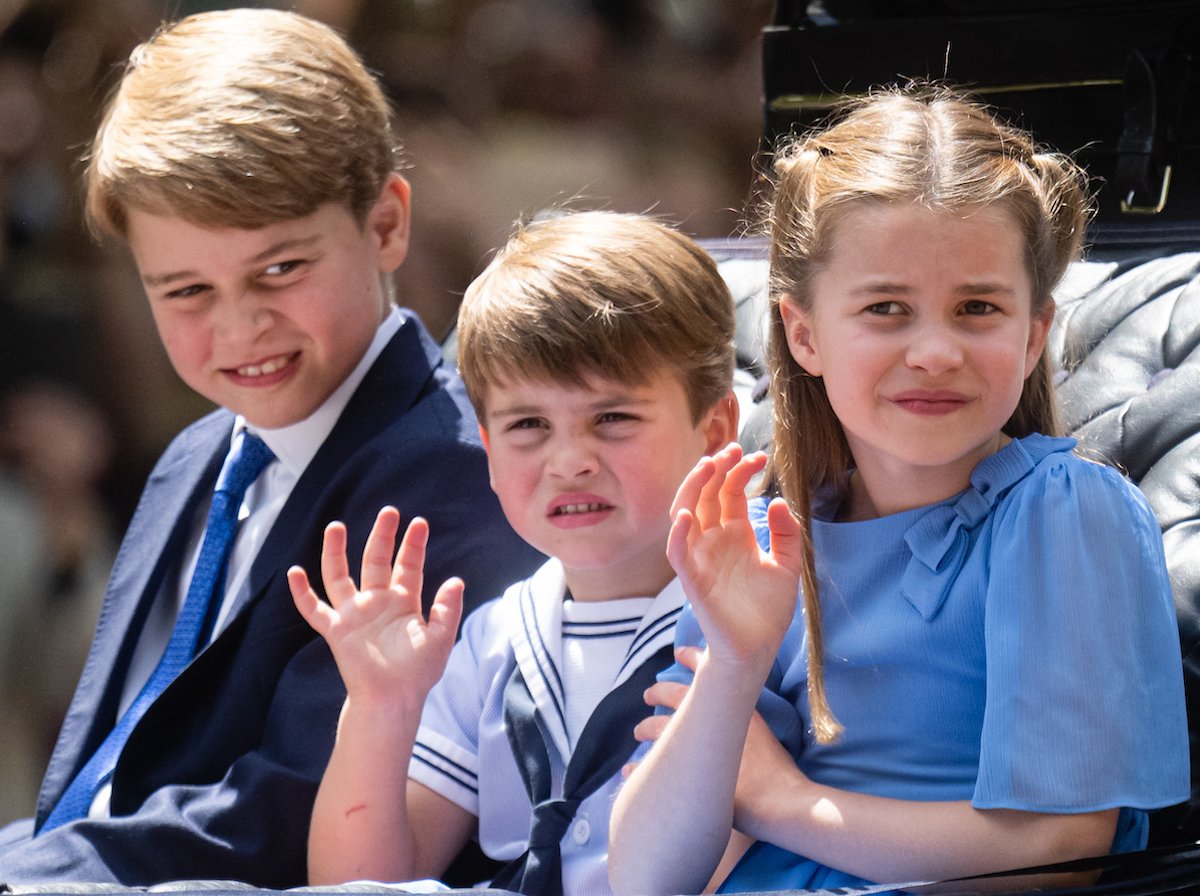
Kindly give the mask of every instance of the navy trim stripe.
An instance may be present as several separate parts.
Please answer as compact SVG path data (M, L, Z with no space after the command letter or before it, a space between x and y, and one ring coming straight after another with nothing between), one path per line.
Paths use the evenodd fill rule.
M642 633L634 641L630 649L630 655L642 649L646 643L656 638L665 630L674 626L682 612L682 608L676 608L657 619L647 624Z
M567 625L579 627L594 627L616 625L622 625L635 627L642 621L642 617L630 617L626 618L598 621L573 621L565 622L563 626Z
M564 731L568 730L564 707L564 687L559 671L553 662L548 648L536 623L536 614L530 619L534 599L530 591L530 585L526 583L519 602L522 626L530 645L541 649L538 657L538 650L533 650L534 660L547 684L548 691ZM536 638L531 636L536 633ZM552 677L546 673L552 673Z
M654 640L673 627L683 609L675 609L649 625L636 640L617 673L618 677L622 676L627 668L633 663L639 665L646 660L645 654L649 652L657 652L647 649L653 646Z
M602 632L590 633L563 631L563 637L580 640L589 640L602 639L621 638L626 637L634 633L636 629L625 629L609 632Z
M414 745L414 752L421 751L438 760L447 766L461 771L464 775L477 780L478 774L467 767L456 761L451 759L445 754L433 748L421 741L417 741Z
M447 763L454 769L460 769L470 776L470 781L465 777L456 774L450 769L421 754L414 748L412 758L459 785L474 794L478 795L477 777L468 772L459 765L439 754L433 754Z

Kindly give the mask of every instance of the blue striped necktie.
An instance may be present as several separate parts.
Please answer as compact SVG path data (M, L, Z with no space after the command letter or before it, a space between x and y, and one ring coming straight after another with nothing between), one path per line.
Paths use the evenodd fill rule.
M42 833L74 820L86 817L97 793L112 775L118 757L133 729L147 709L195 656L200 645L207 642L220 605L228 560L238 526L238 514L248 487L275 457L260 437L243 430L235 439L217 481L201 547L186 597L163 655L148 681L101 745L72 781L38 833Z

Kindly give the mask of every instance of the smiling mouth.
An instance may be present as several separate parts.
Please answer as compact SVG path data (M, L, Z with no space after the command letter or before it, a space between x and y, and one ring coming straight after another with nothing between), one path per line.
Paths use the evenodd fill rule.
M955 412L967 406L969 402L963 397L942 398L909 397L895 400L895 404L907 411L922 416L944 416Z
M596 512L608 509L611 509L611 505L595 502L585 503L565 504L555 508L552 512L551 516L562 516Z
M277 372L287 366L295 358L294 353L277 357L258 365L247 365L235 368L235 372L240 376L251 378L266 376Z

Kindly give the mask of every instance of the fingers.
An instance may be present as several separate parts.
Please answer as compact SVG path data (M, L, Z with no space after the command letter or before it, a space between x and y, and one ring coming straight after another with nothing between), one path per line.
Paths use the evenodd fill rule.
M748 509L746 491L753 477L763 470L766 463L766 455L760 452L743 457L739 456L736 464L732 466L721 483L719 498L721 523L748 520Z
M352 598L356 590L353 582L350 578L346 549L347 536L345 526L340 522L335 521L327 525L324 534L321 558L321 572L326 594L335 609L345 600Z
M323 636L327 633L332 622L333 611L329 606L322 602L311 586L306 571L298 566L293 566L287 572L287 579L294 603L301 615L315 631Z
M671 719L669 715L654 715L644 719L635 726L633 733L636 740L643 743L657 741L665 731Z
M794 517L786 502L781 498L774 498L768 506L767 515L768 526L770 533L771 553L776 562L789 570L798 574L802 564L804 536L800 522Z
M671 511L673 519L677 517L680 510L688 510L699 521L702 528L747 518L746 490L752 479L765 468L766 455L759 451L744 457L738 443L732 443L711 457L702 459L687 476L677 492Z
M696 646L680 646L675 649L674 654L675 660L693 672L697 671L699 663L704 651L702 647Z
M692 512L686 508L680 508L674 515L667 541L666 554L669 563L679 578L686 594L690 595L694 594L695 583L691 574L691 568L688 562L689 556L689 535L693 527L694 519Z
M661 681L654 684L644 691L643 698L647 705L654 707L662 707L674 710L678 709L689 689L688 685L682 683Z
M393 586L401 586L411 595L420 596L423 579L423 567L428 536L428 523L419 516L411 522L397 552L395 544L401 518L396 507L384 506L378 513L363 549L359 585L355 584L350 572L347 556L347 533L344 524L336 521L329 524L325 530L321 561L322 578L328 598L335 609L359 592L381 591Z
M722 519L724 484L731 470L735 468L742 456L740 445L732 443L713 455L714 473L704 485L695 513L705 526L714 524Z
M393 589L400 589L413 596L418 596L422 593L424 565L429 534L428 522L420 517L416 517L410 523L405 533L395 557L395 561L390 571L390 584Z
M386 506L379 511L365 544L362 557L360 586L362 591L384 590L389 586L392 572L395 540L399 527L399 513L394 507Z
M448 644L452 645L461 620L465 587L463 580L456 577L445 581L439 589L429 613L428 626L432 636Z
M715 472L716 466L713 458L705 457L700 459L690 472L686 476L678 489L670 511L672 519L676 518L682 509L694 513L700 500L701 494L705 485Z

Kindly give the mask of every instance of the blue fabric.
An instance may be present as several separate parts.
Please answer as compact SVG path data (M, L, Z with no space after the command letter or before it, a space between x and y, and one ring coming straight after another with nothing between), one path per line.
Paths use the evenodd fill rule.
M836 743L821 745L807 738L806 641L800 612L785 638L758 708L807 776L832 787L908 800L971 800L975 807L1066 813L1122 808L1113 852L1141 848L1146 836L1145 810L1180 802L1189 794L1188 739L1175 614L1158 525L1140 493L1113 469L1074 456L1074 441L1036 435L1014 441L975 468L969 489L945 502L870 521L830 523L835 508L816 506L813 532L826 648L825 671L830 704L846 731ZM853 884L796 855L782 877L780 850L763 846L745 856L721 889L730 891ZM677 628L677 644L701 643L699 628L689 608ZM765 499L752 506L757 531L765 530ZM664 677L688 681L691 673L676 665Z
M73 780L39 831L44 832L86 816L97 792L112 774L116 761L130 734L147 709L195 656L198 646L210 635L216 604L212 597L222 591L229 556L237 530L239 511L248 487L275 457L259 436L242 429L230 450L216 484L201 547L185 600L161 659L144 686L98 749Z

